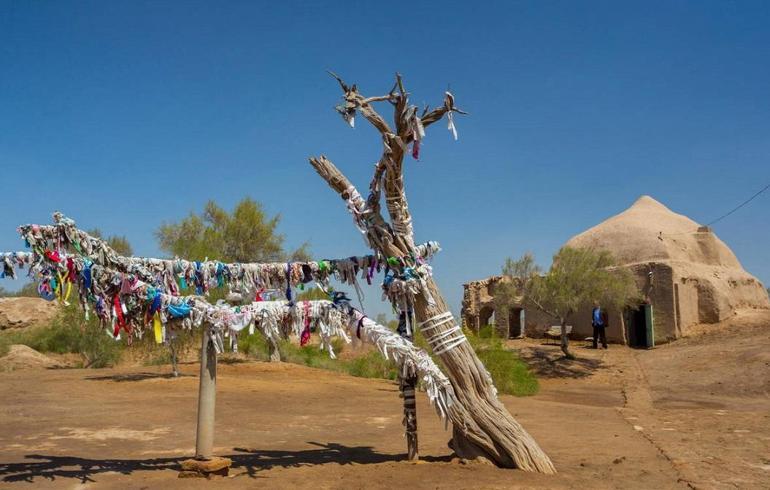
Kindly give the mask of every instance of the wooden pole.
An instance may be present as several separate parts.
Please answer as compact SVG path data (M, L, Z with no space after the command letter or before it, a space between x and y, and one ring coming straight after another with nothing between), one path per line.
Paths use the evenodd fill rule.
M419 460L417 422L416 401L415 396L416 378L401 379L401 389L404 402L404 419L405 431L407 442L407 456L409 461L415 461Z
M217 365L216 352L211 343L208 333L204 330L201 351L197 430L195 459L206 460L212 459L213 454L214 420L216 397L216 377Z
M407 457L409 461L415 461L419 460L416 404L415 392L417 381L416 377L410 377L406 378L400 377L399 382L403 404L405 433L407 441ZM401 336L411 342L414 336L407 334L406 323L406 312L401 312L399 320L399 332Z

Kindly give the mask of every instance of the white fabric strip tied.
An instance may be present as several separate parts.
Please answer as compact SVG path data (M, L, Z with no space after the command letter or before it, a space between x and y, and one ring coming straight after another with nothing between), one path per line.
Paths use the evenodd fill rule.
M351 333L356 333L360 322L360 331L361 337L376 345L381 354L387 359L393 360L398 366L402 377L420 377L430 402L436 410L438 415L445 421L445 428L448 423L449 408L456 400L454 391L449 380L440 370L427 353L388 328L377 323L366 317L360 311L352 310L349 326Z
M440 355L450 350L468 340L462 332L462 326L456 325L444 332L434 332L430 338L426 334L426 339L431 347L435 355ZM434 330L440 326L447 323L454 322L453 314L448 311L439 314L424 321L419 324L419 328L424 335L428 332ZM497 397L497 391L490 373L482 364L480 367L484 367L483 371L489 381L490 391L493 396ZM454 337L450 336L458 331L460 335Z
M440 355L447 352L461 344L467 340L460 326L456 325L447 330L442 332L437 332L430 335L426 335L426 341L431 345L434 355ZM420 323L419 326L422 332L434 330L439 326L450 322L454 323L453 315L449 312L444 312ZM426 325L432 322L436 322L431 325Z
M349 197L346 201L347 208L353 217L355 226L363 236L366 247L371 247L370 241L368 237L368 232L364 216L365 208L365 202L355 187L351 186L345 190Z
M459 140L458 139L458 134L454 122L452 109L454 108L454 98L452 94L448 91L446 91L445 94L448 105L447 106L449 110L447 111L448 129L452 134L455 141Z
M392 217L397 217L400 219L393 219L391 223L392 228L398 233L404 235L404 237L408 238L413 236L412 218L403 219L406 214L405 208L401 203L405 198L403 195L391 196L386 197L386 205L391 216Z
M415 250L418 256L424 259L430 259L432 256L441 251L441 248L439 242L433 241L429 241L422 244L417 245Z
M421 331L433 329L443 324L454 320L452 313L448 311L446 311L428 319L422 322L418 325ZM431 322L437 322L432 325L425 326Z

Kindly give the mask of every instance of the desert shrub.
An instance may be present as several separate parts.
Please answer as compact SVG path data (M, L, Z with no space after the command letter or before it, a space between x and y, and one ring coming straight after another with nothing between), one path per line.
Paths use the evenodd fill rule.
M344 361L344 370L349 374L356 377L369 378L378 378L394 380L398 377L398 371L395 364L391 361L385 359L378 351L371 350L363 356Z
M150 331L145 332L141 339L134 339L131 348L142 359L145 365L160 365L171 364L171 347L175 348L178 361L187 356L192 349L200 348L202 331L199 329L188 330L180 327L175 330L175 336L165 343L159 344L155 341L154 333ZM167 324L167 329L170 328Z
M85 320L82 312L77 305L73 305L62 307L52 321L47 325L26 330L15 335L12 342L24 344L42 353L79 353L83 358L83 366L97 368L115 365L119 360L124 346L123 342L116 341L100 326L98 321L92 317L89 321Z
M478 334L465 330L466 335L481 361L489 372L499 393L520 396L526 396L536 394L539 388L538 381L525 362L520 359L516 353L505 348L503 341L498 336L493 326L486 326L481 328Z
M497 332L494 325L485 325L480 327L479 331L475 336L481 339L492 339L498 337Z
M238 351L250 357L263 361L269 360L269 346L267 340L261 332L257 332L250 336L247 331L243 331L238 338Z
M317 343L312 343L305 346L300 346L296 343L296 339L289 339L281 342L279 349L281 353L281 358L286 362L304 365L310 367L332 370L333 371L344 371L345 362L340 360L334 360L329 357L328 351L320 349ZM333 339L332 345L336 353L342 352L344 343L341 339Z

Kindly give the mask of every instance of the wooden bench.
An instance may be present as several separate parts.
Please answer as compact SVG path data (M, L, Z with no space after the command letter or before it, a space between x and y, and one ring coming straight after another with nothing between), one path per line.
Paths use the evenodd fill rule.
M546 344L549 344L548 340L553 339L560 340L561 336L561 325L551 325L549 329L544 332L544 336L546 340ZM565 325L566 334L569 336L572 331L572 325Z

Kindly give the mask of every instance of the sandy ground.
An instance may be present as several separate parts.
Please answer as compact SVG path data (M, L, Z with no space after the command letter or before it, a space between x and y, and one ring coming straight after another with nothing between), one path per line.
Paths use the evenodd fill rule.
M503 401L552 457L560 473L550 477L453 460L446 443L450 435L423 397L419 397L421 464L403 462L405 447L401 423L401 402L393 382L361 379L293 365L250 362L219 365L216 453L234 459L231 477L208 481L177 479L178 463L194 453L197 380L197 365L183 365L184 377L171 380L166 367L95 370L24 370L0 374L0 487L5 488L298 488L579 488L769 488L770 480L770 313L749 313L719 329L712 328L701 335L644 352L617 346L597 351L574 344L580 360L566 365L559 359L558 348L533 341L511 341L541 377L541 393L529 398L502 397Z

